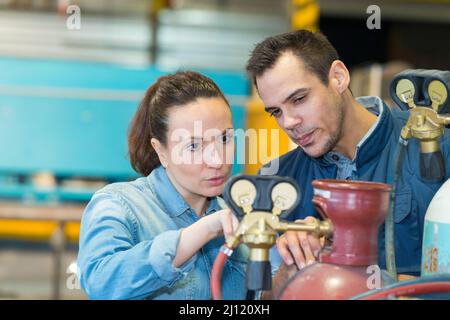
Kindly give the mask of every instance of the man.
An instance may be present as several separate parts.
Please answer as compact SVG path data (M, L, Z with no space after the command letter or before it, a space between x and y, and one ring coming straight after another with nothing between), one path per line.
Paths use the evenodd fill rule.
M277 159L279 168L277 175L294 177L302 189L302 199L292 220L320 218L312 203L313 191L311 183L314 179L330 178L381 182L386 183L394 164L393 157L401 130L409 116L408 112L391 109L378 97L363 97L355 99L349 89L350 77L348 70L324 35L301 30L268 38L255 47L248 62L247 69L265 105L265 111L275 118L278 124L299 147ZM403 180L398 187L395 218L397 272L405 274L420 275L422 234L425 213L431 199L442 183L426 183L419 175L419 142L411 138L403 165ZM299 269L314 262L322 245L319 239L301 232L287 232L277 240L277 248L286 265L296 265ZM440 142L447 168L450 168L450 136L448 129ZM385 270L384 228L380 228L379 241L379 266ZM446 170L448 180L450 170Z

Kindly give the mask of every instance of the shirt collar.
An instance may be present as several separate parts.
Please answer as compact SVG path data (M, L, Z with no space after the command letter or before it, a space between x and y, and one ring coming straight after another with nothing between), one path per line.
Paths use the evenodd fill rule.
M356 158L358 150L371 135L374 132L380 121L380 115L382 115L384 110L384 104L380 97L374 97L368 96L366 97L360 97L355 99L361 104L369 111L377 116L377 120L376 121L366 133L364 136L357 145L356 147L356 151L355 158Z
M393 128L392 116L387 105L383 102L381 98L373 96L368 96L364 97L360 97L355 99L369 111L378 116L376 121L367 132L357 145L354 159L350 162L356 163L356 166L359 167L374 157L382 151L388 141ZM323 165L335 164L336 162L341 161L344 156L334 151L330 151L322 157L314 159Z
M155 194L158 199L165 208L167 213L171 216L179 216L189 210L192 210L180 194L175 188L170 180L168 176L165 168L160 165L150 173L147 177L147 179ZM205 213L207 215L212 213L221 209L216 197L212 197L210 201L209 205Z
M380 113L376 122L369 131L368 134L362 142L359 145L358 151L355 158L357 169L379 155L385 148L391 138L394 127L394 123L390 109L379 97L363 97L358 101L362 104L370 111L370 106L378 105Z

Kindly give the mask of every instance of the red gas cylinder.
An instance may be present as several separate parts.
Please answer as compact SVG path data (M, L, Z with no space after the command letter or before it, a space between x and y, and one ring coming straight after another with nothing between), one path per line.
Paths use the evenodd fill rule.
M324 248L319 256L319 262L300 270L288 283L279 298L283 300L310 300L347 299L374 288L368 288L368 278L373 274L368 271L368 266L377 264L378 254L378 230L388 213L390 185L371 182L336 180L313 180L314 193L313 202L323 218L328 218L332 221L334 229L332 247Z

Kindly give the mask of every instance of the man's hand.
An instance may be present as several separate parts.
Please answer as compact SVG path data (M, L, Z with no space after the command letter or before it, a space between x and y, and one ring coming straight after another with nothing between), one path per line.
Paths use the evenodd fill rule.
M320 239L306 232L288 231L281 236L276 241L277 248L285 264L289 266L295 263L299 269L301 269L313 263L317 260L319 252L322 247ZM296 220L296 222L302 221L309 222L315 221L315 217L308 217L303 220Z

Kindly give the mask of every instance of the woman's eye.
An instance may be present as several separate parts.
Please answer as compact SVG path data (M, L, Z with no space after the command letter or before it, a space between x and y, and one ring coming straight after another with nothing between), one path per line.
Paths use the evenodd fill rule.
M200 143L190 143L192 144L188 145L188 149L191 151L196 151L200 149Z
M226 144L232 140L233 136L230 134L226 135L223 135L221 138L221 142L224 144Z

